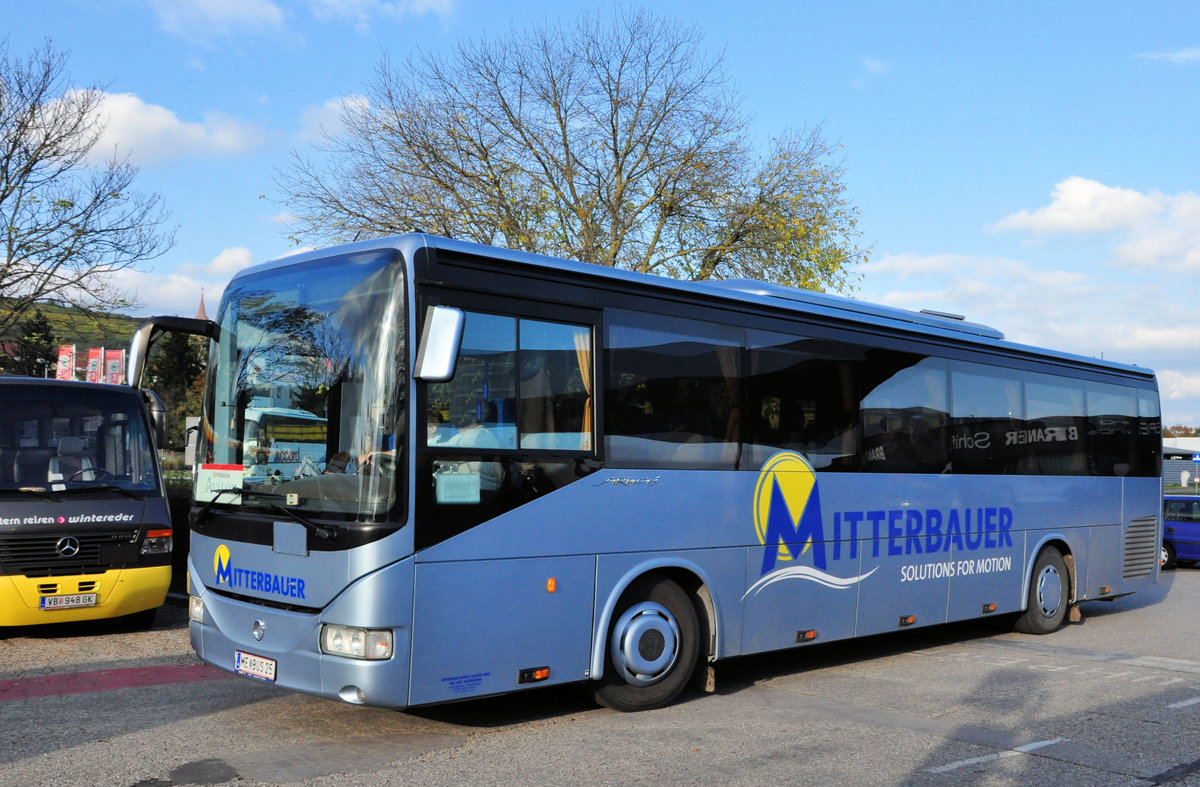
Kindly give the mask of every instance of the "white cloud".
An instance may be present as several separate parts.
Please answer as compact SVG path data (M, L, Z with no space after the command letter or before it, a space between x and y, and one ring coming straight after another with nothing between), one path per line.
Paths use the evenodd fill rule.
M1161 398L1168 400L1177 400L1195 397L1200 397L1200 372L1183 372L1172 369L1160 369L1157 373Z
M886 61L877 58L869 57L863 57L860 61L861 70L851 81L851 86L856 89L865 88L869 81L880 78L890 72L891 68L891 64Z
M1132 190L1108 186L1079 176L1072 176L1056 185L1049 205L1032 212L1023 210L1002 219L990 228L994 231L1020 231L1038 234L1063 233L1095 233L1131 227L1162 210L1161 199Z
M193 261L184 262L169 274L127 269L115 277L114 284L124 291L132 294L143 305L137 312L141 315L175 315L191 317L196 314L202 293L208 315L214 318L217 305L226 285L235 273L258 262L252 252L243 246L223 250L210 260L202 263Z
M302 110L300 117L301 131L299 135L301 142L314 142L328 138L337 138L344 132L343 114L348 111L360 112L368 108L368 100L364 96L353 94L332 99L319 106L309 106Z
M902 279L923 275L950 272L970 258L961 255L949 254L922 255L910 253L901 253L882 256L871 260L862 267L863 276L889 275Z
M267 136L257 127L234 118L216 113L205 113L203 123L183 121L172 111L164 107L146 103L136 95L129 93L116 94L106 93L98 109L105 130L91 152L90 160L95 164L110 160L115 153L119 158L128 155L135 164L141 165L157 163L173 158L201 155L229 155L242 153L261 147Z
M193 262L186 262L180 265L177 270L189 275L193 275L199 278L210 279L226 280L239 271L256 263L253 253L247 247L233 247L222 251L207 263L200 264Z
M1160 214L1132 228L1126 240L1116 248L1117 260L1131 267L1158 270L1173 278L1179 275L1200 272L1200 197L1190 192L1163 198L1163 208Z
M1183 65L1200 62L1200 48L1192 48L1163 52L1142 53L1136 56L1138 59L1154 61L1165 62L1175 65Z
M390 2L383 0L310 0L310 7L315 18L320 21L348 20L353 22L360 33L369 32L371 20L378 18L394 20L425 15L430 13L445 17L454 12L457 0L402 0Z
M243 35L290 34L289 16L295 14L296 3L285 4L270 0L149 0L163 30L181 37L196 46L206 49L214 48L216 39L227 39ZM443 17L454 14L458 0L308 0L307 7L313 18L322 23L339 22L352 24L359 33L369 33L374 20L395 21L432 14Z
M138 316L171 315L191 317L197 313L202 292L207 313L211 317L215 316L215 310L227 281L207 280L178 271L167 274L158 274L127 270L121 273L116 282L123 290L133 295L143 306L137 311Z
M270 0L151 0L151 5L158 18L162 29L197 43L207 41L214 37L226 37L243 33L258 33L282 30L284 25L284 13L278 5Z
M863 58L862 63L863 67L869 72L873 74L885 74L889 69L889 64L885 61L875 58Z

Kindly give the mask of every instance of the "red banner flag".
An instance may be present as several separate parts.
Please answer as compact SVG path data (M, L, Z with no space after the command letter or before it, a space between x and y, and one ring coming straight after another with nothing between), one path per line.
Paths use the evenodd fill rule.
M76 355L76 349L75 345L61 345L59 349L56 378L62 380L73 380L75 367Z
M88 352L88 359L86 377L87 382L99 382L102 378L102 371L104 352L104 348L91 348Z
M124 375L125 359L125 350L106 350L104 356L105 360L103 381L113 384L120 384Z

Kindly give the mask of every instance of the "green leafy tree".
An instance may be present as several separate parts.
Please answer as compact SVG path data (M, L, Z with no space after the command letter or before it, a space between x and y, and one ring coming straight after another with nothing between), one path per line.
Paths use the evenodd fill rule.
M7 372L34 377L54 376L57 366L59 342L54 333L50 323L40 310L35 309L32 314L20 324L21 336L11 346L11 354L0 355L0 366Z
M343 101L342 130L326 133L315 158L298 153L276 180L299 221L297 238L337 241L416 230L607 265L689 279L748 277L819 290L851 290L855 266L868 255L856 246L858 210L846 201L842 166L819 128L782 132L761 153L719 57L704 53L697 30L641 12L619 12L610 24L590 15L559 27L533 25L500 37L460 43L450 58L420 52L399 68L384 56L365 97Z
M131 188L138 170L126 160L113 159L96 167L88 159L105 127L100 110L105 95L100 87L74 88L65 74L66 57L49 43L25 58L10 58L6 42L0 42L0 295L5 300L0 313L0 336L8 332L38 301L52 298L85 310L109 310L132 305L131 299L113 285L113 274L159 256L173 245L172 233L159 231L167 217L158 195L142 195Z

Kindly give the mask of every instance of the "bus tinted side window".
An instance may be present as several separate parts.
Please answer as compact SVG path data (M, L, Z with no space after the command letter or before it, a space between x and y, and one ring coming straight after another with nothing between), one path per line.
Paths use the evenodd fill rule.
M607 315L605 418L606 453L609 461L619 466L706 469L735 469L740 439L739 386L743 342L741 329L613 309Z
M1128 476L1134 468L1137 436L1137 396L1135 390L1105 383L1089 382L1086 389L1087 393L1088 459L1092 475L1111 476Z
M744 452L742 468L758 468L778 450L792 450L803 454L817 470L855 470L859 463L859 435L855 377L864 348L852 344L751 331L749 356L750 378L749 442Z
M941 473L947 469L947 448L949 417L947 385L947 364L946 360L890 350L872 349L867 352L861 377L863 383L862 418L863 430L862 467L867 471L918 473Z
M1155 391L1138 390L1139 419L1132 475L1146 477L1162 475L1161 424L1161 416L1159 399Z
M1015 442L1031 446L1023 461L1023 472L1030 474L1057 475L1084 475L1088 473L1085 448L1087 435L1084 404L1084 385L1082 381L1027 372L1025 386L1026 421L1022 431L1015 436Z
M950 456L952 472L957 473L980 474L1012 474L1021 472L1027 450L1026 445L1012 439L1024 423L1024 407L1022 389L1022 372L1010 369L958 362L951 364L952 419Z

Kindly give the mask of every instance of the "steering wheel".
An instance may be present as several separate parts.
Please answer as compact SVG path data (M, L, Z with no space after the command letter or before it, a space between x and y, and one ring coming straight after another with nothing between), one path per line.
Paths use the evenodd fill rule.
M376 476L386 476L394 474L396 463L396 459L394 455L385 453L376 453L370 455L363 461L359 471L361 475Z
M65 480L71 482L81 480L81 476L89 473L93 474L93 478L88 480L108 481L114 478L114 474L102 467L88 467L82 468L70 474Z

